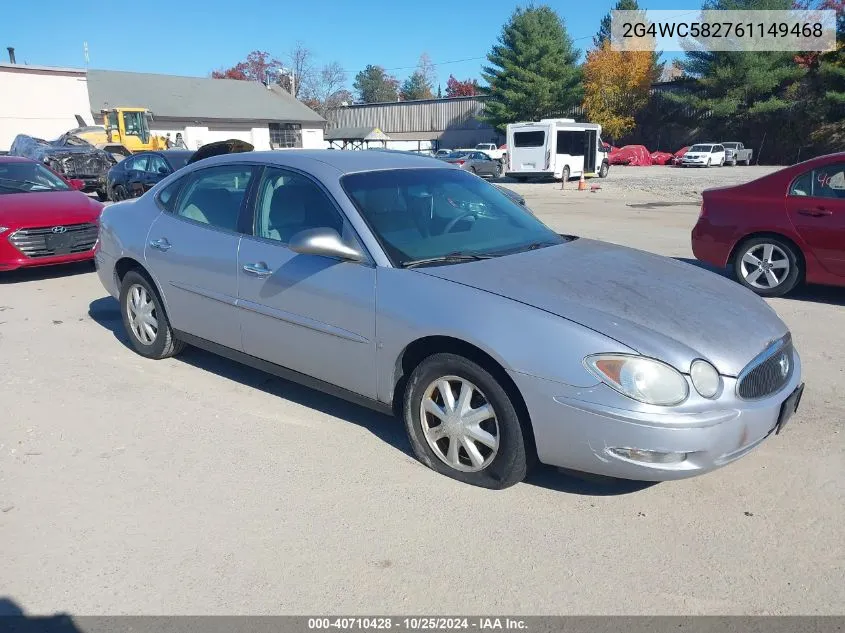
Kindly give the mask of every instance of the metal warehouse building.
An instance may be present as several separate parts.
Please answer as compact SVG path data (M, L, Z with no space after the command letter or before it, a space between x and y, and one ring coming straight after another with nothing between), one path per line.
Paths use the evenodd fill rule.
M340 107L328 113L330 135L332 129L369 129L376 128L388 136L385 146L390 149L419 150L472 147L482 142L504 143L504 137L482 119L486 97L475 96L440 99L353 105Z

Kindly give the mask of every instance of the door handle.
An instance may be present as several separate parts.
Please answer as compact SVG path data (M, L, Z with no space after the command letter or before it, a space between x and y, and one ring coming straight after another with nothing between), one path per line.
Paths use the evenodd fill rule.
M256 263L246 264L242 267L244 272L258 277L264 277L269 276L272 272L263 261Z
M814 217L821 217L833 215L831 211L823 208L819 208L814 210L804 209L799 210L796 212L800 215Z
M166 238L160 238L160 239L149 241L149 247L163 251L166 251L171 248L171 244L169 242Z

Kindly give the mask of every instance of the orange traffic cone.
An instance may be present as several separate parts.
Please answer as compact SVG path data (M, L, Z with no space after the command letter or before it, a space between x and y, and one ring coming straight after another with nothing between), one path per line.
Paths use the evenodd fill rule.
M578 188L579 192L587 189L585 178L583 173L582 173L579 181Z

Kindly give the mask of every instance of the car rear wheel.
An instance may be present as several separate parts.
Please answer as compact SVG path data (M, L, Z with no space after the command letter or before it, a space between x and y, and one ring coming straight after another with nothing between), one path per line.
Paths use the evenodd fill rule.
M118 185L114 187L113 191L114 201L122 201L128 199L128 195L126 189L122 185Z
M174 356L183 350L184 343L176 339L157 292L149 280L138 271L133 270L126 273L121 284L120 301L123 323L133 349L142 356L156 360Z
M750 166L750 158L747 158L743 161L745 166Z
M519 416L508 394L496 378L479 365L461 356L440 352L425 359L412 373L405 392L403 415L407 432L415 455L423 464L440 473L465 483L491 489L503 489L522 481L528 470L527 449Z
M760 237L749 240L740 246L734 260L734 272L739 282L759 295L766 297L782 296L792 290L800 282L801 276L799 255L791 244L774 237Z

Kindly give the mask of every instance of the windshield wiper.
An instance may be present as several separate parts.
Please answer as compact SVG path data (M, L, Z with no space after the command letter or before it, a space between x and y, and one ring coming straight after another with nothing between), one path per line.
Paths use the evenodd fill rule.
M33 186L47 189L52 190L49 186L44 184L26 180L19 180L4 178L0 177L0 181L8 183ZM31 191L29 190L19 188L21 187L16 187L16 189L20 189L22 191Z
M466 261L474 261L487 259L491 259L493 255L464 253L460 252L454 252L442 256L427 258L406 261L401 264L401 268L411 268L423 265L438 263L458 263Z

